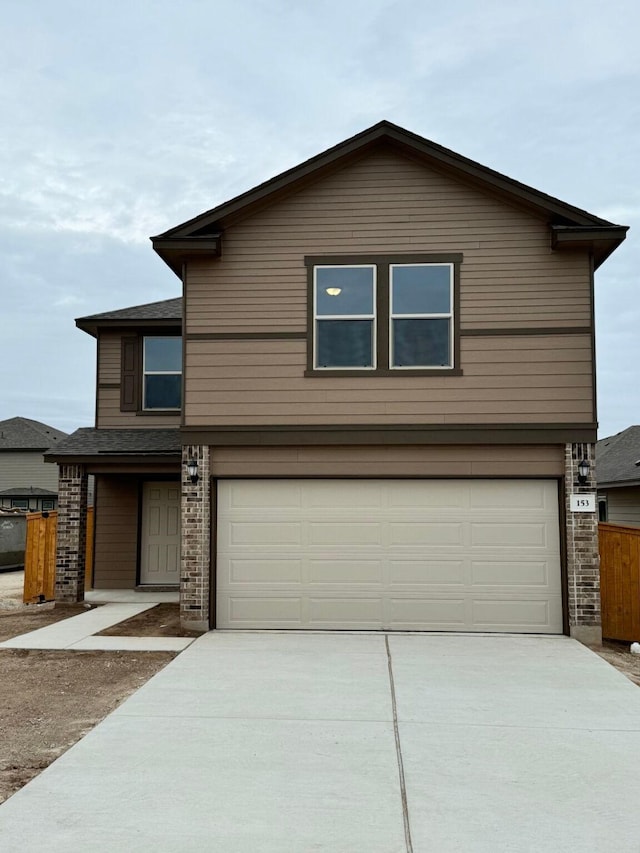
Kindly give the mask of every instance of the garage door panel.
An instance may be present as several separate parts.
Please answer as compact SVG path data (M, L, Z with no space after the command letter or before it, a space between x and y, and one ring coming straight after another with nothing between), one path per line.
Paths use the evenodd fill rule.
M533 523L514 522L510 523L484 523L471 523L471 546L476 547L489 547L493 550L504 548L516 548L526 549L547 547L547 524L543 522Z
M561 633L562 607L557 484L553 481L464 481L387 480L363 481L319 480L277 481L278 490L268 481L224 481L219 484L217 574L217 626L223 628L291 628L504 631Z
M398 629L419 630L426 622L430 625L432 630L464 630L467 621L466 616L466 602L464 597L457 598L435 597L422 597L414 596L410 598L391 598L389 604L389 614L391 623Z
M538 628L542 631L549 625L550 619L549 600L519 599L511 598L507 599L473 600L473 618L475 623L480 626L489 626L499 625L506 629Z
M302 583L303 579L302 570L302 561L293 559L260 560L256 559L228 559L229 570L228 584L246 585L261 584L271 585L280 584Z
M467 489L459 485L458 481L449 482L445 481L432 481L436 488L425 488L424 481L403 481L401 485L395 486L391 485L388 491L388 506L390 510L397 508L413 511L421 507L443 511L455 508L461 509L469 506L469 494Z
M379 560L346 560L336 557L335 559L317 560L309 560L307 568L306 579L309 584L328 584L349 585L354 584L383 585L383 563Z
M382 542L382 523L373 523L351 522L313 522L308 525L309 546L325 546L360 547L380 546Z
M251 596L231 596L225 599L224 606L226 611L225 620L237 627L251 627L257 622L265 623L267 627L275 626L298 627L302 621L301 599L297 597L255 595Z
M258 547L281 546L285 545L298 546L302 544L301 524L297 523L284 523L238 521L230 524L220 530L221 538L221 547L246 546Z
M464 562L451 560L447 561L440 560L433 561L417 558L413 560L389 560L389 567L388 580L391 587L402 585L411 585L416 587L431 586L435 584L459 585L464 584L467 580L468 569Z
M526 489L522 489L522 481L497 480L491 481L484 480L471 483L469 504L471 508L515 511L519 509L523 510L553 508L557 503L557 490L553 482L543 481L529 481Z
M477 561L473 560L471 564L472 584L480 585L551 587L560 593L560 581L559 566L557 562L553 567L554 571L550 573L550 564L546 561L536 561L518 562L511 560Z
M463 544L464 538L464 526L460 523L434 523L419 521L407 523L389 523L389 545L394 546L405 547L417 545L426 546L459 546Z
M341 597L310 597L307 601L308 618L310 627L331 627L346 628L350 627L369 628L377 629L383 620L383 601L379 598L369 598L358 596L349 598Z

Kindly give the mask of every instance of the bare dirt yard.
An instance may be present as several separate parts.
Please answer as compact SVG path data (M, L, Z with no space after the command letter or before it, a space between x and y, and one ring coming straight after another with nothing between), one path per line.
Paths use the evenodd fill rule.
M154 608L141 613L136 616L101 631L99 635L112 636L130 636L139 637L150 636L173 637L198 637L199 633L183 629L180 624L179 605L173 603L157 604Z
M176 655L164 652L82 652L0 649L0 804L28 782L77 741ZM0 641L22 634L86 611L86 604L21 608L0 608Z

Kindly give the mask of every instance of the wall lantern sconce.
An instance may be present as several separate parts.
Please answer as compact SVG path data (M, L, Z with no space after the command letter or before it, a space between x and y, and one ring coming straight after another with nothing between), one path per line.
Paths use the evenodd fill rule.
M583 486L587 484L590 468L590 464L589 462L585 457L578 463L578 485Z
M186 464L187 472L192 484L196 484L199 480L198 471L198 462L192 457Z

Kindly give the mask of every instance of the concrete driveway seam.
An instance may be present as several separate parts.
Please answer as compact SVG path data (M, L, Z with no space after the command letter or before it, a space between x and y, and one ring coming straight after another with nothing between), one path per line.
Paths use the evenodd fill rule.
M413 848L407 798L402 752L398 724L397 709L393 671L392 658L387 634L385 634L385 644L387 659L393 715L393 726L395 741L401 795L405 840L407 849L407 853L413 853Z

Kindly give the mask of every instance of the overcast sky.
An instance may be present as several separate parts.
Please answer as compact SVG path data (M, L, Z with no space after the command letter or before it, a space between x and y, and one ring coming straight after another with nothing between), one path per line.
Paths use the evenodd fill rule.
M596 274L596 298L600 436L639 422L640 300L637 269L640 265L640 3L636 0L482 0L234 0L136 0L90 3L83 0L3 0L0 63L0 268L2 276L0 382L0 420L22 414L69 431L94 424L95 341L74 327L75 317L180 295L180 282L152 251L148 238L249 188L385 118L523 182L632 229L626 241Z

